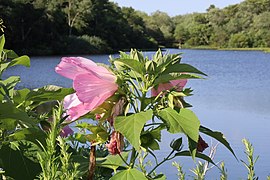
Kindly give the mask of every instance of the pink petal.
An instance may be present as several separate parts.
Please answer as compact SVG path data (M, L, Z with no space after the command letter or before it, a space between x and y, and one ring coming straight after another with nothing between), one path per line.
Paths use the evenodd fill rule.
M92 69L95 67L97 67L96 63L88 59L81 57L64 57L60 60L62 61L56 66L55 71L59 74L65 77L70 79L74 79L77 74L85 73L89 71L89 68L86 67L92 67Z
M152 96L158 96L160 92L164 91L169 90L174 87L173 86L173 85L169 83L162 83L164 84L159 84L157 89L153 88L152 88L151 92Z
M64 107L67 111L65 112L70 116L66 119L69 121L73 121L86 114L90 111L93 110L88 108L89 104L87 103L82 103L78 98L76 94L76 93L68 95L64 98L64 104L63 102Z
M64 109L68 109L72 107L76 106L82 103L78 98L76 94L77 93L75 93L65 96L63 104L64 105Z
M175 90L177 91L181 91L185 85L186 85L187 81L186 79L181 79L177 80L173 80L168 83L159 84L157 90L156 88L152 88L151 92L152 96L156 96L159 95L160 92L172 89L173 88L177 89Z
M173 80L169 82L173 85L174 88L175 86L177 91L182 91L184 86L186 85L187 81L187 79L180 79L176 80Z
M79 75L74 79L73 86L80 101L81 101L88 104L87 108L89 109L93 109L100 105L107 99L114 94L117 89L118 89L118 85L113 81L109 81L108 78L104 78L93 73L90 73L86 74L81 74Z

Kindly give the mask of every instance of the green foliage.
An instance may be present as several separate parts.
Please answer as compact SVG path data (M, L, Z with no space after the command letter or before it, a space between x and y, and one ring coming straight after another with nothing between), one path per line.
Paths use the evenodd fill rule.
M200 126L199 131L215 139L224 145L235 157L236 159L236 156L233 150L228 142L225 138L223 134L221 132L213 131L203 126Z
M116 171L120 166L124 168L123 163L124 165L123 158L126 162L127 158L128 160L129 152L123 152L119 155L109 155L103 158L97 158L97 166L109 168L114 170L115 173ZM122 157L119 156L121 155Z
M127 180L125 179L132 180L136 180L138 179L143 180L147 180L147 179L142 172L141 172L136 169L126 169L128 170L124 170L120 171L114 175L111 179L112 180Z
M212 163L214 166L215 164L211 158L204 154L197 152L195 156L208 162ZM190 156L190 152L188 151L183 151L176 153L175 156Z
M67 179L72 180L76 178L78 178L78 173L79 175L78 168L79 164L75 163L71 163L71 154L67 152L69 147L66 143L64 139L62 139L59 135L61 129L58 128L60 122L62 118L62 111L63 107L60 105L57 109L53 109L53 120L51 124L51 128L48 134L48 136L46 140L46 145L44 146L40 144L42 151L37 152L37 157L42 170L39 176L39 179L47 180L54 179L58 179L62 180ZM57 151L57 143L59 143L60 149L60 155Z
M178 163L174 161L173 163L172 161L172 165L176 167L178 172L177 177L178 175L178 180L185 180L186 179L185 176L186 178L186 173L183 172L182 166Z
M100 144L106 142L109 136L109 135L104 127L100 126L97 126L85 123L82 123L77 125L78 128L82 128L87 130L91 132L93 134L84 134L76 133L76 139L82 143L91 142L96 142L91 144L94 145Z
M37 160L36 155L36 153L40 151L40 148L34 143L27 141L16 141L9 144L7 144L3 145L0 149L0 166L3 168L5 172L5 176L8 176L15 179L21 179L19 178L24 177L27 179L33 179L37 176L40 171L40 167Z
M244 162L242 159L241 161L244 165L248 171L247 179L250 180L257 180L258 178L257 176L256 178L255 171L255 164L257 161L259 157L260 156L255 157L255 160L254 157L254 148L250 142L246 139L243 139L242 141L245 147L245 153L247 157L248 161L249 162Z
M74 91L69 88L62 88L55 86L46 86L42 88L33 90L25 89L15 90L16 85L20 80L20 78L16 76L12 76L5 79L0 79L0 166L4 171L4 176L19 179L23 177L27 179L34 179L39 174L43 167L38 162L38 158L37 153L41 153L45 146L46 133L41 128L39 123L49 118L48 115L50 114L52 107L56 104L51 101L61 100L68 94L72 93ZM28 67L30 66L30 60L28 56L19 56L13 51L4 49L5 38L1 35L0 40L1 49L0 68L1 70L0 75L6 70L12 66L21 65ZM70 156L66 153L67 147L62 142L61 150L63 157L61 160L63 168L67 168L67 160ZM48 163L43 160L44 165ZM68 169L61 169L66 172ZM71 178L75 175L70 174ZM18 169L15 172L14 169Z
M191 171L195 176L194 175L194 180L204 180L205 178L204 163L201 163L200 160L196 166L197 167L191 170Z
M76 54L105 53L132 48L149 49L155 49L158 47L195 47L202 46L222 48L229 47L235 48L254 47L270 47L269 41L270 35L268 31L269 27L269 8L270 4L269 0L257 0L259 1L246 0L238 4L229 6L222 9L213 6L208 9L207 13L195 13L175 16L171 17L165 12L157 11L149 15L143 12L137 11L130 7L124 7L120 8L117 4L107 0L98 1L96 0L81 0L77 1L73 0L55 1L23 1L12 0L1 3L1 9L0 16L3 20L0 23L0 32L4 29L8 38L7 41L8 47L13 47L16 51L34 54ZM3 21L6 23L3 27Z
M159 112L159 115L166 124L169 132L172 133L180 133L180 132L184 133L190 138L194 141L197 142L199 137L199 129L200 123L198 119L194 113L190 110L182 108L178 114L175 110L169 107L165 109L164 109Z
M105 40L103 40L100 38L96 36L83 35L81 36L68 36L62 37L62 38L57 44L58 48L60 49L59 52L61 54L67 53L68 54L87 54L106 53L111 52L111 50L108 46Z
M145 112L142 112L130 115L131 116L118 116L115 121L114 128L115 126L116 131L118 131L126 137L127 139L136 150L139 150L141 142L140 141L140 133L142 130L145 123L152 118L152 112L153 111L149 110Z
M269 47L268 40L270 35L267 33L269 18L269 8L270 0L261 0L257 1L247 0L238 4L229 6L222 9L213 6L209 8L207 13L196 13L173 17L176 27L174 34L176 39L183 47L196 46L206 45L211 47L237 47L241 48L250 47ZM262 31L265 32L263 36L259 35ZM258 29L255 27L260 27Z
M227 180L228 178L227 169L225 168L225 164L226 163L222 162L220 164L220 174L221 172L220 176L220 180Z

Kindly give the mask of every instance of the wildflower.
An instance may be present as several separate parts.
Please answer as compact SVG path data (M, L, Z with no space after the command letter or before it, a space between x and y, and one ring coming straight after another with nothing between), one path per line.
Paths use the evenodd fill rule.
M117 77L105 67L99 66L94 62L88 59L80 57L64 57L55 69L57 73L65 77L73 80L73 87L76 93L69 95L64 98L64 108L67 109L67 114L69 115L68 120L75 120L82 116L86 114L100 105L117 91L118 87L116 83Z
M123 149L124 143L123 136L118 132L114 131L111 135L111 138L109 144L106 145L106 148L107 146L109 152L113 155L120 154Z
M187 81L186 79L181 79L179 80L172 80L167 83L159 84L157 88L156 90L156 88L152 88L151 92L152 96L157 96L161 93L160 92L168 90L175 88L176 91L181 91L185 85L186 85Z

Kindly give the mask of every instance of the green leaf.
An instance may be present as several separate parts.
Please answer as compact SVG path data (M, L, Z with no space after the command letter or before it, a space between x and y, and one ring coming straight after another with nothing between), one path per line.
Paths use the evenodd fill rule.
M141 51L140 53L139 51L135 49L131 49L129 56L130 56L130 59L133 59L144 63L145 58L144 57Z
M157 128L146 131L144 131L141 135L140 140L141 138L141 146L145 148L146 149L150 148L152 150L159 150L160 148L158 142L159 141L160 143L161 139L161 129L162 131L165 127L166 126L162 125L158 127Z
M165 175L164 174L160 174L158 175L152 179L156 180L166 180L167 179Z
M190 138L196 142L198 141L199 135L199 130L200 122L197 117L191 110L183 108L181 108L179 113L173 109L169 107L168 108L161 110L158 114L162 119L162 120L166 122L168 130L171 133L178 133L182 132L184 133Z
M41 88L37 89L36 89L32 91L27 94L26 99L28 101L33 101L35 102L35 106L37 106L40 104L50 101L59 100L59 101L63 100L65 96L74 92L75 91L71 88L64 88L57 86L52 85L48 85Z
M14 59L9 62L3 63L1 66L1 67L0 71L3 72L8 68L16 65L22 65L28 67L30 67L30 58L28 56L24 55L25 56L21 56ZM13 53L11 56L15 56Z
M142 172L138 170L133 168L134 169L129 169L120 171L114 175L111 179L112 180L147 180L147 179Z
M17 124L17 120L11 119L0 119L0 129L9 130L14 130L16 128Z
M24 55L19 57L18 57L10 61L10 64L7 66L10 67L17 65L22 65L26 67L30 67L30 58L28 56Z
M207 76L206 74L200 71L194 67L188 64L175 64L172 66L170 66L167 68L166 69L163 73L165 74L174 73L191 73L200 74L206 76Z
M144 75L144 67L142 63L136 60L132 59L118 59L114 61L114 63L118 70L120 67L120 69L124 69L121 67L126 66L127 66L127 67L141 75Z
M188 142L190 154L191 155L193 160L194 160L197 152L197 146L198 146L197 142L194 141L190 138L188 138Z
M95 141L96 142L91 144L94 145L95 145L106 142L108 139L109 135L106 130L102 127L101 126L97 126L90 124L84 122L84 123L77 124L76 127L83 128L88 130L93 133L91 134L84 135L82 134L77 134L78 141L79 140L83 142L86 140L90 142L91 142Z
M152 61L151 62L150 60L145 63L145 68L147 72L147 73L151 74L155 73L157 66L156 62Z
M124 167L123 165L124 163L120 156L118 155L109 155L103 158L99 158L95 159L97 160L97 166L99 166L109 168L114 170L115 172L119 166ZM129 152L121 152L121 155L125 161L128 159Z
M211 158L204 154L197 152L195 156L199 158L207 161L211 163L216 166L216 165L212 160ZM175 156L191 156L190 152L188 151L183 151L176 153Z
M181 59L181 58L180 54L167 54L163 56L161 50L159 49L156 53L153 58L153 61L157 63L159 72L161 73L162 72L167 69L165 68L168 66L169 66L173 65L177 63L180 63Z
M87 139L85 134L77 133L75 133L75 139L81 143L86 144L88 140Z
M25 88L24 89L16 90L14 90L13 97L14 104L18 105L25 101L27 95L30 91L29 89ZM27 105L26 103L26 106L30 104L30 103L29 101Z
M159 150L160 148L158 143L155 138L151 133L147 131L148 132L144 132L141 136L140 138L141 142L141 146L145 148L146 149L150 148L152 150Z
M43 145L45 142L46 136L45 132L38 128L24 128L22 129L17 131L9 136L13 141L26 140L33 142L38 144L38 141L42 143Z
M35 179L38 174L40 173L41 169L39 163L35 161L32 161L35 159L35 155L39 149L38 146L32 143L28 142L12 142L13 145L7 144L9 145L3 145L1 149L0 150L0 167L4 169L5 171L5 175L11 177L15 179Z
M37 89L36 89L29 93L26 98L27 100L38 101L42 100L43 101L58 100L62 100L65 96L74 92L75 91L71 88L65 88L53 85L48 85L41 88Z
M169 74L165 74L161 75L155 79L154 84L154 86L158 85L162 83L166 83L172 80L183 79L204 79L201 76L193 74L185 74L175 73L171 73Z
M18 76L13 76L9 77L10 78L3 80L5 81L0 81L0 91L2 92L8 96L12 98L13 96L13 92L16 85L16 84L20 82L20 77Z
M237 158L233 150L228 142L225 138L223 134L222 133L217 131L213 131L203 126L200 126L199 131L209 136L210 136L218 141L224 145L235 157L237 160Z
M115 120L114 124L115 130L119 132L126 137L128 141L133 145L136 150L139 150L141 142L140 141L140 135L143 127L146 122L152 118L152 114L153 114L152 110L149 110L145 112L142 112L130 115L131 116L118 116Z
M2 55L3 48L4 50L5 38L3 34L1 37L0 35L0 52Z
M19 120L24 123L27 123L29 125L34 125L34 123L32 119L27 115L27 113L15 107L15 105L11 103L7 102L0 102L0 120L3 119L10 119Z
M8 50L4 49L4 51L6 54L8 59L14 59L18 57L20 57L12 50Z

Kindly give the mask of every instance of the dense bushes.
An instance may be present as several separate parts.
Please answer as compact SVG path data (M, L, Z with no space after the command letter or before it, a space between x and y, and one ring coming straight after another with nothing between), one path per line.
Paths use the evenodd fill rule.
M111 52L112 50L110 49L105 41L98 37L94 36L82 35L84 36L66 36L64 37L57 43L56 48L54 53L57 54L62 54L66 53L71 54L88 54L86 53L95 54L100 53ZM57 48L59 50L56 52Z

